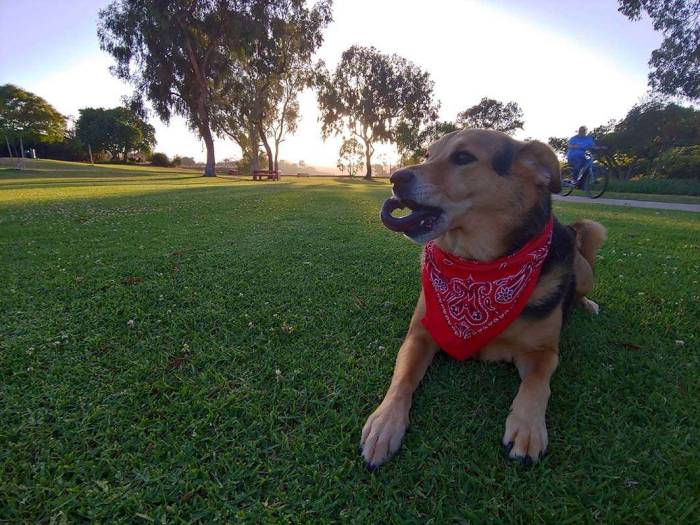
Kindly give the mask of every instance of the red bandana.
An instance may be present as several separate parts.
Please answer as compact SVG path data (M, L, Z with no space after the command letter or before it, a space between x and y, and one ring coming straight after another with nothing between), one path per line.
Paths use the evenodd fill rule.
M549 251L554 221L551 217L543 232L514 254L485 263L461 258L444 252L431 241L425 246L422 276L425 298L426 314L422 322L437 344L447 353L459 361L470 357L501 333L515 320L524 308L536 286L542 265Z

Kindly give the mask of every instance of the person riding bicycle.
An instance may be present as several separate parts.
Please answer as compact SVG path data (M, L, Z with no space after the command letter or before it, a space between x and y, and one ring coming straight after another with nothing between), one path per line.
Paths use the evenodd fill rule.
M586 164L588 160L587 151L597 148L594 138L587 134L587 130L586 126L581 126L578 131L578 134L570 138L568 142L568 146L566 154L568 163L572 168L575 178L578 179L581 170Z

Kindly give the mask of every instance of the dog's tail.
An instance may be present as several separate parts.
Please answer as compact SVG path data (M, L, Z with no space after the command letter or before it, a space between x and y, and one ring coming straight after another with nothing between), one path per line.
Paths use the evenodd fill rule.
M589 220L578 220L569 226L576 231L576 244L577 248L593 269L597 252L607 237L607 231L604 226L597 222Z

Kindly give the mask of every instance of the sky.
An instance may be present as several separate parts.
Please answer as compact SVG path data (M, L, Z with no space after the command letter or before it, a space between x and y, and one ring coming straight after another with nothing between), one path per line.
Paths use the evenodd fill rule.
M376 46L382 52L400 54L429 72L435 83L435 96L440 102L440 119L453 120L458 112L478 103L482 96L519 103L524 113L525 127L515 137L545 139L551 136L571 136L581 124L592 127L621 117L647 94L648 57L662 40L646 19L633 23L617 12L617 0L430 0L334 0L334 21L326 30L324 43L317 55L333 70L345 49L355 44ZM110 75L111 57L99 49L96 31L99 9L109 4L107 0L0 0L0 84L12 83L43 97L64 115L77 116L81 107L115 107L133 88ZM320 166L335 166L341 138L321 139L315 93L306 90L300 98L302 116L297 133L282 144L280 158ZM157 151L205 160L204 145L181 118L173 118L167 127L154 116L150 122L156 127ZM240 158L240 151L230 140L216 140L216 159ZM376 155L393 162L396 154L391 146L379 146Z

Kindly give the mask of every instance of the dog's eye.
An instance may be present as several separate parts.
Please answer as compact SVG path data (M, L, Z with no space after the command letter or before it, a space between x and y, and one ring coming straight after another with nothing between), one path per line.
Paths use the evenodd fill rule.
M461 165L465 165L474 162L478 160L475 156L466 151L459 151L451 154L451 160L454 164Z

